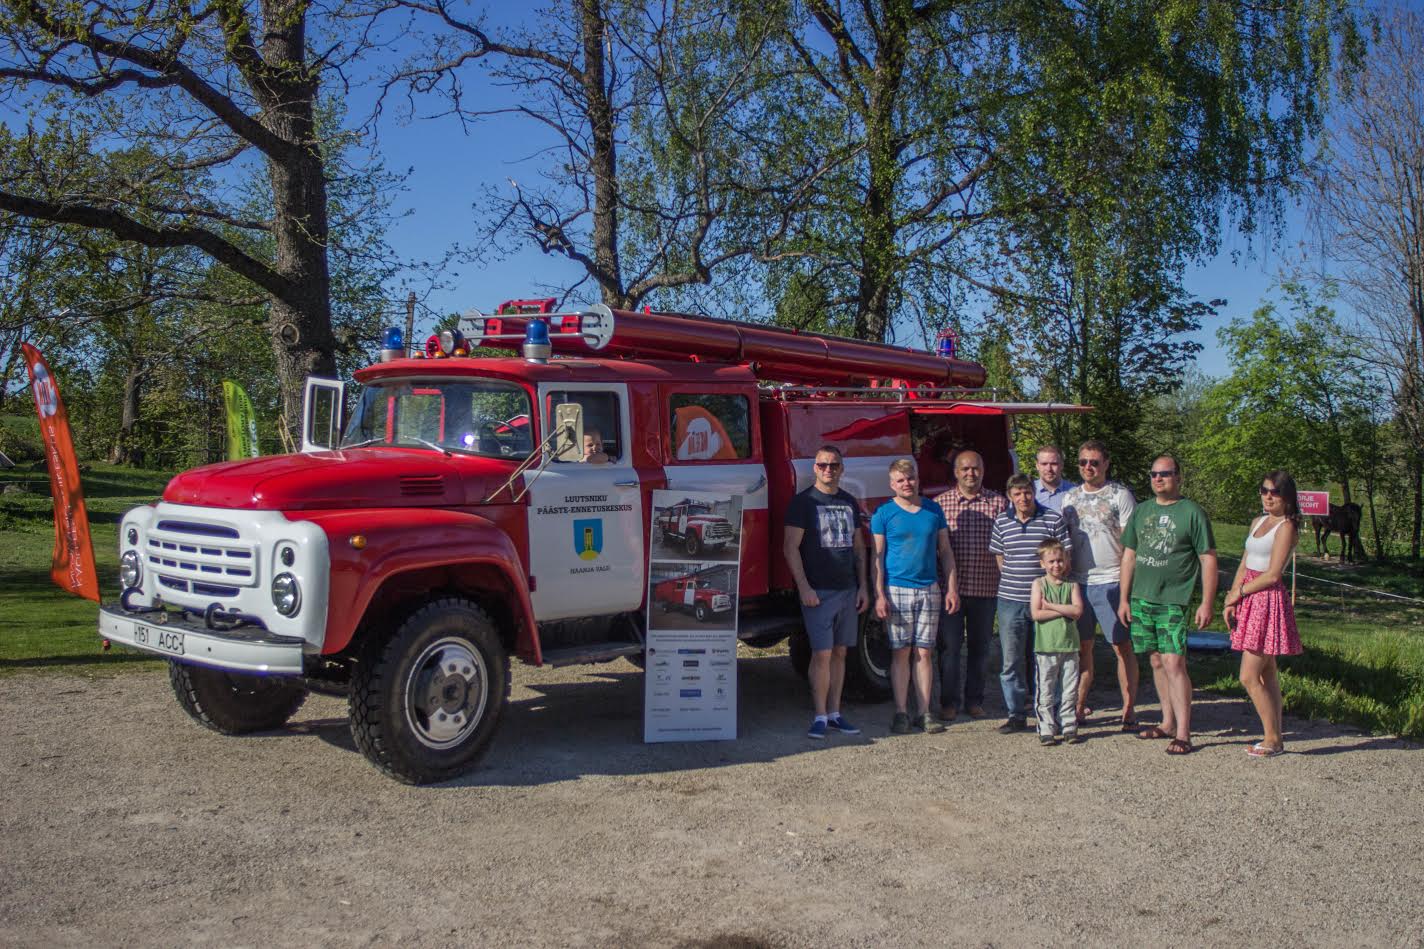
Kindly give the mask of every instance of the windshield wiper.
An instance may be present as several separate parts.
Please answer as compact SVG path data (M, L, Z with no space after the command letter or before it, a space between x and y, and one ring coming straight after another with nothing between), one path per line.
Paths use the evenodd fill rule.
M403 442L411 441L440 452L447 457L452 457L453 453L446 447L414 435L401 435L390 445L397 445ZM382 435L351 444L339 446L341 450L365 447L377 443L385 444L385 440Z

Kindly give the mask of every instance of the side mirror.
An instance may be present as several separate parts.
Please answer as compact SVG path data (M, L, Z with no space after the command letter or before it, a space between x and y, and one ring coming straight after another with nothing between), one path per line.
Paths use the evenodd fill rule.
M332 450L339 446L344 428L344 398L345 384L339 381L309 377L306 381L304 400L301 451L306 452Z
M577 403L564 403L556 406L554 423L555 433L552 448L555 460L562 462L579 462L583 457L583 406Z

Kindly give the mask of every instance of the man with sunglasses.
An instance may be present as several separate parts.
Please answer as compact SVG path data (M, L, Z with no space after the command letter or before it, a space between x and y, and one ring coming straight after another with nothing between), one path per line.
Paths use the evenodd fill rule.
M839 487L845 464L840 449L826 444L815 452L813 485L792 497L785 516L783 552L799 594L804 626L811 645L811 659L808 674L815 716L806 737L824 740L829 728L852 736L860 731L839 713L847 650L857 645L858 615L869 606L864 541L859 530L864 516L857 499Z
M1192 686L1186 666L1186 612L1200 575L1203 596L1194 618L1197 629L1211 623L1218 580L1217 560L1211 524L1202 508L1180 494L1181 470L1173 456L1158 456L1150 470L1154 501L1138 505L1124 531L1118 616L1129 627L1136 652L1149 652L1155 686L1162 706L1162 724L1139 731L1140 739L1170 739L1166 753L1177 755L1193 752L1190 736Z
M1122 698L1121 730L1136 731L1135 705L1138 683L1138 667L1127 626L1116 615L1121 596L1122 533L1137 506L1132 492L1122 484L1108 480L1109 454L1104 442L1091 438L1079 447L1076 460L1083 481L1064 495L1061 508L1073 537L1073 581L1083 586L1085 610L1077 622L1080 645L1080 682L1077 704L1078 724L1083 724L1091 712L1087 704L1093 681L1094 627L1099 626L1117 658L1117 675Z

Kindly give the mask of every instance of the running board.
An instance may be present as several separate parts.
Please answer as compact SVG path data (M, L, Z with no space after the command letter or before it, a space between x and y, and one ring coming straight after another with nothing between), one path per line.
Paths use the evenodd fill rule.
M611 661L624 656L642 654L644 647L641 643L621 641L587 643L555 649L546 649L542 651L543 664L550 666L562 666L601 663Z
M757 616L742 616L739 621L738 637L741 641L766 638L785 638L802 629L803 624L801 616L797 614L792 616L772 614Z

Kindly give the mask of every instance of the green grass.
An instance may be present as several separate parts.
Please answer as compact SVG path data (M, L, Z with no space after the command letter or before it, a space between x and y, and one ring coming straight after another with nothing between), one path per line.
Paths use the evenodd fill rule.
M1373 732L1424 739L1424 606L1402 603L1299 580L1297 616L1307 652L1281 661L1284 703L1291 714L1354 724ZM52 509L44 467L26 465L0 474L0 484L20 482L30 484L30 493L0 495L0 676L21 671L65 671L89 675L160 668L163 661L117 647L109 653L100 652L96 605L57 589L48 577L53 540ZM117 521L126 509L158 498L169 475L93 464L83 478L103 593L110 599L117 597ZM1301 573L1424 599L1424 572L1418 564L1392 562L1356 566L1302 556L1298 565ZM1237 680L1237 655L1193 657L1193 679L1200 688L1232 694L1245 694ZM1214 525L1224 568L1230 577L1246 535L1244 525ZM1313 550L1313 539L1307 538L1304 550ZM1224 629L1218 613L1215 629Z
M97 632L97 605L55 587L49 576L54 534L47 470L41 465L22 465L0 473L0 485L23 484L28 493L0 495L0 676L21 671L61 671L88 675L109 674L122 670L161 668L164 662L118 646L104 654ZM117 597L117 524L124 510L158 499L170 475L102 465L85 466L82 476L102 594L109 600Z

